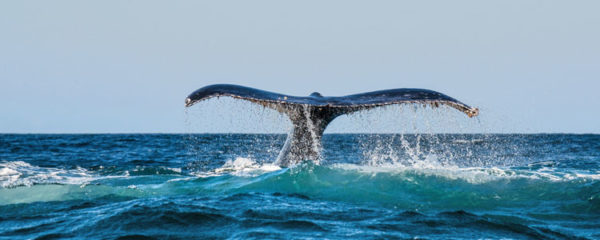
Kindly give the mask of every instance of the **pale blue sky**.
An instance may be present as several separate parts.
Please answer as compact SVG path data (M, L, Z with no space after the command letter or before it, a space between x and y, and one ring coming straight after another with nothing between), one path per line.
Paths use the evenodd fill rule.
M411 87L437 90L481 109L480 121L487 132L553 132L600 133L600 25L600 1L345 1L143 1L1 1L0 7L0 132L34 133L121 132L189 132L190 114L198 115L202 108L227 111L228 103L218 108L203 106L185 114L183 104L185 96L197 88L213 83L234 83L294 95L307 95L315 90L327 95L341 95L391 88ZM200 114L203 121L211 121L214 129L244 130L244 121L231 125L219 125L232 117L222 113ZM257 114L255 110L233 108L236 115Z

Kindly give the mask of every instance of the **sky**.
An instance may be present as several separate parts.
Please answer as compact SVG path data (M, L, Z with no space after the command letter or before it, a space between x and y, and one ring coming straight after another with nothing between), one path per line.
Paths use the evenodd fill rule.
M425 88L439 91L481 109L476 125L487 132L560 133L600 133L600 27L600 1L542 1L520 0L485 1L230 1L60 1L0 1L0 133L188 133L195 121L211 124L192 127L193 131L269 131L269 122L278 122L278 118L236 101L207 102L196 108L184 109L184 99L189 93L205 85L220 83L238 84L291 95L304 96L316 91L328 97L392 88ZM334 128L344 132L363 128L346 118ZM389 116L380 111L363 117L385 122ZM472 120L460 124L468 128Z

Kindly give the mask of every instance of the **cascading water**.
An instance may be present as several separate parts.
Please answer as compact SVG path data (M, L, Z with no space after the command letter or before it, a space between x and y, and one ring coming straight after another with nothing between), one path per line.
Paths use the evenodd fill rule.
M303 105L303 112L305 119L306 117L306 122L308 126L308 131L310 135L311 141L312 139L310 146L314 152L318 153L318 155L316 159L315 160L315 164L319 164L320 163L322 147L321 144L321 139L320 135L322 135L317 131L324 131L319 129L318 129L315 123L314 122L314 116L311 116L311 114L309 110L309 105Z

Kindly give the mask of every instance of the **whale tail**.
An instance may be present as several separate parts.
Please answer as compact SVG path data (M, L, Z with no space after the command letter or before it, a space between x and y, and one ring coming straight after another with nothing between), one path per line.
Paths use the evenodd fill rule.
M185 101L186 108L200 101L214 97L227 96L245 100L265 106L286 114L293 124L293 129L288 135L286 142L277 159L276 164L286 167L307 160L320 161L321 143L322 135L328 124L340 115L387 105L398 104L424 104L436 107L446 105L454 108L464 113L470 117L477 116L479 111L455 99L441 93L425 89L415 89L407 88L383 90L338 97L325 97L316 92L306 97L290 96L237 85L219 84L204 87L197 90L188 96Z

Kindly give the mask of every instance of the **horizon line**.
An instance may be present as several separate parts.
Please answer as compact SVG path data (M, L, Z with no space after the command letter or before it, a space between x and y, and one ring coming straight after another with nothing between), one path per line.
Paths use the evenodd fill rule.
M264 132L197 132L193 133L187 132L65 132L63 133L57 132L0 132L0 135L164 135L205 134L209 135L212 134L216 135L221 134L260 134L264 135L289 134L285 132L270 132L272 133ZM488 134L501 135L517 134L530 135L549 135L554 134L558 135L562 134L577 135L600 135L600 133L588 132L587 133L581 132L498 132L480 133L470 132L466 133L452 132L384 132L334 132L332 133L326 133L323 135L332 134L403 134L473 134L484 135Z

